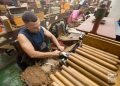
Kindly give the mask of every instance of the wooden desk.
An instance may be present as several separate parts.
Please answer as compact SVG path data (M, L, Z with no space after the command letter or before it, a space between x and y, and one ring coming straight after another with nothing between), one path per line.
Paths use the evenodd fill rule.
M3 37L6 39L5 41L0 43L0 46L7 44L8 44L14 40L15 40L19 31L19 29L15 30L11 32L6 33L2 35L0 35L0 38Z
M116 37L115 28L115 20L112 18L104 18L104 20L106 20L105 24L104 25L100 24L98 30L97 31L98 36L99 35L113 39L117 38ZM94 25L92 22L94 18L94 16L92 16L89 18L79 26L78 25L77 30L83 31L86 32L91 32L93 28L93 24Z

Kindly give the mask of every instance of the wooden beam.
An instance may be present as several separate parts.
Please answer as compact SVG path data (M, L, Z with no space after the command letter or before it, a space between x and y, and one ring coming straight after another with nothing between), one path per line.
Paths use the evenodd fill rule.
M96 36L92 36L88 34L89 35L86 35L83 39L83 43L88 45L102 50L108 52L112 54L114 54L118 56L120 56L120 43L117 43L103 39L101 39L101 38Z

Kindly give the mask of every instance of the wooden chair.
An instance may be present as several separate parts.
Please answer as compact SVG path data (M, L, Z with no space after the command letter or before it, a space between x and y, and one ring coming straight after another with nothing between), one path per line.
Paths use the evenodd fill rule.
M22 62L23 58L26 54L25 53L22 49L18 41L19 40L15 40L13 41L9 44L13 45L17 52L17 55L16 60L19 67L23 70L25 70L28 65L26 63Z

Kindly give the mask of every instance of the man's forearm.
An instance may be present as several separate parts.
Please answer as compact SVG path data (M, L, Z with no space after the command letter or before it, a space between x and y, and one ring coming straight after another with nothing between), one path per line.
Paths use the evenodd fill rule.
M52 35L51 39L55 45L59 48L60 45L58 41L55 36Z
M32 58L52 58L57 56L52 52L43 52L37 51L33 51L30 56Z

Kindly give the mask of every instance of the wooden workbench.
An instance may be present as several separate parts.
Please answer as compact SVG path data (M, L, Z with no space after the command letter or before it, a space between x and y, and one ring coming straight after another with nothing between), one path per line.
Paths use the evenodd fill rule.
M115 20L113 18L109 18L107 17L103 19L106 20L105 24L103 25L104 24L100 24L98 29L96 33L99 35L113 39L117 38L116 37L115 28ZM79 26L78 25L77 30L83 31L86 32L91 32L93 28L94 23L91 22L96 18L93 16L92 16L90 17L84 22Z

